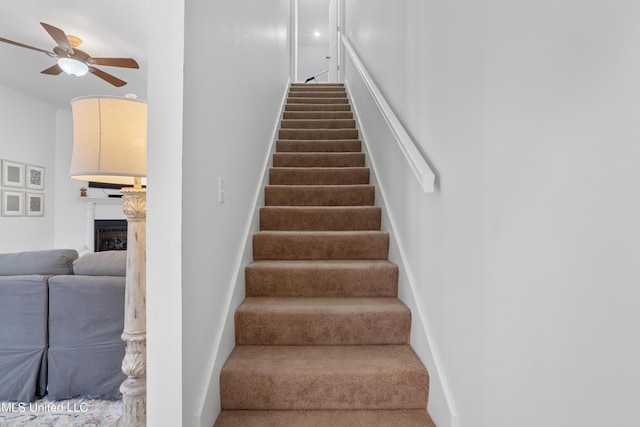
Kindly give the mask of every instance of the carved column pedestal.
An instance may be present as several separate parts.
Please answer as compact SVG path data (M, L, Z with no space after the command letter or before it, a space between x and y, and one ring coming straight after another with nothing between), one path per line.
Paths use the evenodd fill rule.
M126 343L126 353L122 363L122 371L129 377L120 385L120 390L123 396L123 414L118 422L118 426L134 427L146 425L146 189L135 187L122 189L124 204L123 209L128 221L127 242L127 255L124 328L122 338Z

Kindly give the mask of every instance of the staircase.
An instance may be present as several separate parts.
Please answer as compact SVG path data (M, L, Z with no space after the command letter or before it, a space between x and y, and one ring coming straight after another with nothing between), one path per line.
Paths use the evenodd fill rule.
M253 236L254 262L246 268L246 298L235 314L236 345L221 371L220 386L222 411L215 426L434 426L426 410L428 395L428 373L409 345L411 312L397 297L398 266L388 261L389 235L380 230L381 208L374 206L375 188L369 184L369 175L346 93L343 85L293 84L290 89L265 194L265 207L260 210L260 231Z

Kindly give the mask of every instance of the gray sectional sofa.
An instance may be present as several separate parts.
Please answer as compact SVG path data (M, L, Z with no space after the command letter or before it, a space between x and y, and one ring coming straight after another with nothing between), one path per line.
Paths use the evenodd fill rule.
M119 386L127 377L120 371L126 345L121 339L123 328L126 260L126 253L119 251L97 252L78 257L76 250L55 249L51 250L0 254L0 400L28 402L46 394L51 399L61 399L79 395L113 395L119 393Z

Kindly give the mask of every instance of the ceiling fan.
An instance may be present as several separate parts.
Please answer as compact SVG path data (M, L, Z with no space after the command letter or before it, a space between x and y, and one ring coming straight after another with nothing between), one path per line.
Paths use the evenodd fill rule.
M117 67L132 68L139 69L138 63L133 58L94 58L77 47L83 42L80 38L70 35L66 35L64 31L51 25L41 22L41 24L58 45L53 48L53 52L42 49L17 42L0 37L0 41L17 46L45 53L50 57L58 59L56 64L42 71L41 74L58 75L64 72L72 76L81 76L90 72L98 77L115 86L120 87L126 85L126 82L106 72L94 67L94 65L112 66Z

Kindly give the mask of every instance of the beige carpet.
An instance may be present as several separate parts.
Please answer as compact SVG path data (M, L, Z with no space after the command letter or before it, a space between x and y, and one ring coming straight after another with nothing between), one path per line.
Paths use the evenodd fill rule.
M429 380L427 371L410 346L411 312L397 297L398 266L388 261L389 234L381 229L381 208L375 205L375 189L371 184L355 121L343 85L291 85L265 193L265 205L260 212L260 231L253 236L253 262L245 270L246 298L235 314L236 346L222 369L220 383L222 411L215 426L382 426L434 426L427 412Z

